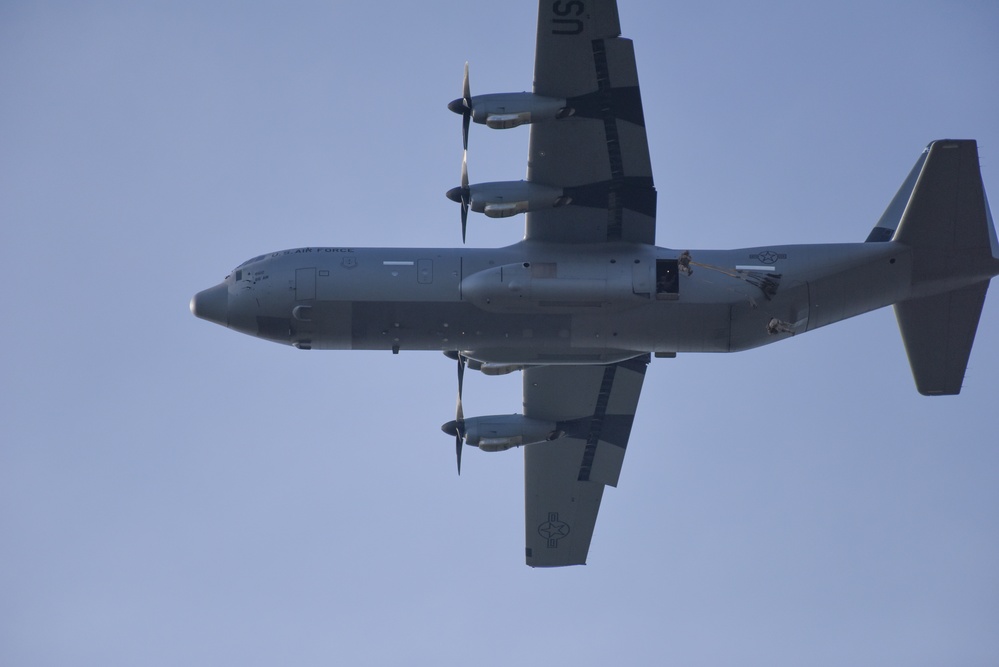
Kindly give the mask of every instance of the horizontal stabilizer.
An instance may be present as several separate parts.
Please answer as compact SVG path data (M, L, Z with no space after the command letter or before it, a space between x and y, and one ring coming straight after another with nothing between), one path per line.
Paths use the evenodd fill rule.
M987 280L970 286L941 294L909 300L895 305L896 316L918 391L925 395L957 395L960 391L989 283Z

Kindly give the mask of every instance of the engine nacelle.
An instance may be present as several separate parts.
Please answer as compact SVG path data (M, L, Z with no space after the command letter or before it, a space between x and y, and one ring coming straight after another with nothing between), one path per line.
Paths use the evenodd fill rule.
M521 180L517 181L491 182L469 185L469 208L493 218L503 218L534 210L563 206L571 201L560 188L554 188ZM461 201L460 188L447 193L452 200Z
M547 97L527 92L478 95L471 98L472 120L477 123L484 124L493 129L506 129L543 120L553 120L571 115L571 109L567 109L566 100Z
M515 447L545 442L555 440L563 435L555 422L533 419L520 414L511 414L470 418L464 419L465 443L489 452L502 451Z

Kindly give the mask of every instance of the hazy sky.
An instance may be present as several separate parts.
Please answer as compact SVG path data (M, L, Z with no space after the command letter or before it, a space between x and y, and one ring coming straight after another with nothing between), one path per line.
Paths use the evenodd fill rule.
M992 665L999 663L999 455L995 407L999 389L999 301L988 298L961 397L918 396L890 308L755 351L654 361L648 374L619 487L606 492L586 567L534 571L523 564L523 454L465 451L462 477L455 476L453 441L438 429L454 412L455 365L438 353L302 352L240 335L191 317L187 301L250 256L295 246L453 246L460 243L459 210L443 193L459 181L461 121L444 106L460 93L462 66L470 61L472 93L530 90L537 5L526 1L505 3L1 3L0 8L0 238L6 278L0 368L0 663L6 666L367 664ZM993 2L669 3L620 1L623 33L635 41L659 204L658 244L679 249L863 240L930 139L977 138L986 188L999 198L999 5ZM473 182L524 177L528 129L498 132L474 126L467 163ZM471 373L464 382L466 415L518 412L520 374L495 379ZM470 218L469 246L504 246L522 237L523 217L500 220Z

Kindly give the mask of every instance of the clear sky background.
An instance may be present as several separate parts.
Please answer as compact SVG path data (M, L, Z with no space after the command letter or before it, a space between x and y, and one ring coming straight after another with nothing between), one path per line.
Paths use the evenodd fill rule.
M648 374L619 488L606 491L586 567L535 571L523 565L523 455L465 451L462 477L455 475L453 441L438 428L454 414L455 364L436 353L302 352L237 334L190 316L188 300L250 256L296 246L458 246L459 209L442 194L459 181L461 121L444 106L459 95L463 62L470 61L472 93L530 90L537 3L506 3L26 3L0 3L0 245L4 258L0 423L0 664L7 666L364 664L993 665L999 663L999 349L999 296L988 297L961 397L924 399L915 390L891 308L756 351L655 360ZM930 139L977 138L986 187L999 202L999 9L994 2L670 3L620 1L623 33L635 41L659 204L658 243L678 249L863 240ZM524 177L528 129L500 132L473 126L468 163L473 182ZM521 401L519 374L497 379L470 373L464 387L468 415L517 412ZM523 217L497 221L474 215L468 246L500 246L522 237Z

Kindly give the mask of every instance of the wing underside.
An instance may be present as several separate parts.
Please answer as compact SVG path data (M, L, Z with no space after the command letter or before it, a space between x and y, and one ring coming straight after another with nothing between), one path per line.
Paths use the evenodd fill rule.
M604 366L552 366L529 368L524 371L524 415L557 423L566 436L550 442L525 447L525 488L526 562L533 567L553 567L585 563L604 487L617 485L649 357L645 355L627 361Z
M656 199L635 58L632 41L621 38L616 2L605 1L582 2L542 2L539 9L535 70L534 94L565 100L572 114L565 118L531 125L528 173L529 182L563 189L568 205L528 212L525 239L568 243L633 242L654 244Z

